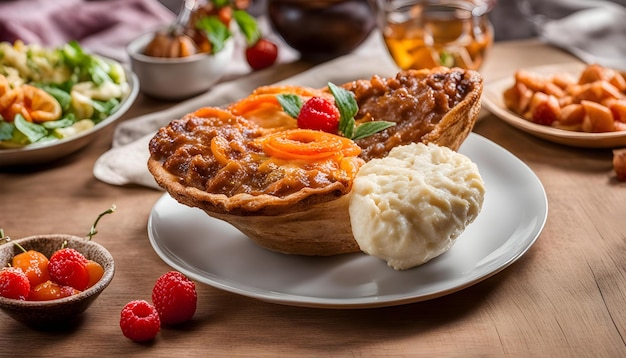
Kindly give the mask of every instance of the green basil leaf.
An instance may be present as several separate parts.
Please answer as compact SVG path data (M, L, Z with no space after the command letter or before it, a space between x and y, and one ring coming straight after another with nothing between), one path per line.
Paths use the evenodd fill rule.
M215 6L217 8L221 8L230 5L230 1L232 0L211 0L211 1Z
M71 102L71 94L66 91L58 87L52 85L38 84L36 86L40 88L52 96L58 101L62 109L64 113L69 109Z
M224 47L227 40L231 37L231 33L229 29L221 22L217 16L208 16L202 18L197 22L196 27L206 33L208 39L212 46L212 54L220 52Z
M233 13L233 18L246 39L247 45L252 46L261 38L261 34L257 24L256 19L244 10L234 10Z
M281 105L283 110L290 116L294 118L297 118L299 114L303 104L300 96L293 94L280 94L276 96L278 101Z
M0 121L0 141L4 141L9 140L13 137L13 132L15 128L15 126L11 123L3 121Z
M110 82L114 82L109 75L110 67L105 61L97 57L91 56L86 54L86 61L88 65L87 69L89 74L91 75L91 79L96 85L100 85L104 83Z
M116 98L111 98L105 101L92 100L92 104L96 113L92 117L96 123L98 123L108 117L119 104L119 100Z
M75 41L70 41L62 47L61 52L63 56L65 63L72 67L79 67L84 64L83 62L84 58L82 49L79 44Z
M127 81L126 76L126 72L125 74L124 67L118 62L113 62L109 61L109 66L110 68L108 74L112 81L117 84L121 84Z
M354 135L353 140L358 140L376 133L388 128L396 125L396 122L380 121L373 121L371 122L367 122L357 126Z
M10 143L16 146L24 146L30 144L30 140L23 133L16 129L13 134L13 138L10 141Z
M352 139L355 126L354 116L358 113L358 106L353 93L341 87L339 87L329 81L328 86L335 99L335 102L339 110L340 114L339 130L342 132L345 137Z
M69 118L63 118L58 120L52 121L48 121L44 122L41 124L44 128L48 129L63 128L71 126L76 121Z
M109 76L110 66L103 58L91 55L85 52L77 41L71 40L60 49L60 53L62 56L65 63L68 64L73 71L73 81L76 82L91 81L98 85L107 82L116 82Z
M47 129L40 125L27 121L21 114L17 114L14 119L14 123L17 130L26 136L31 143L34 143L38 141L47 136L48 132Z

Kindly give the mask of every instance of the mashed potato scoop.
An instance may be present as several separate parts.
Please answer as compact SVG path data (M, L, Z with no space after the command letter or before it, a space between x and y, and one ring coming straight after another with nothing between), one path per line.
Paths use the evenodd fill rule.
M448 148L434 144L415 143L394 148L385 158L371 160L360 169L354 181L349 204L350 220L354 237L363 252L386 261L389 266L397 270L405 270L425 263L449 250L457 238L478 215L482 207L485 192L484 183L476 165L467 157Z

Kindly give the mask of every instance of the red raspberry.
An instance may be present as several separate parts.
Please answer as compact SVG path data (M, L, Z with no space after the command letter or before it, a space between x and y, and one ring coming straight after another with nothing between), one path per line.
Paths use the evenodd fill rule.
M189 320L193 317L197 304L197 296L194 282L190 280L180 272L175 271L171 271L162 275L157 281L153 289L152 296L152 301L158 313L163 324L170 325L180 324Z
M303 104L297 119L298 128L305 129L319 130L330 133L335 134L337 133L340 116L340 112L333 102L328 99L321 97L312 97Z
M0 270L0 296L13 299L26 300L30 291L30 283L28 277L21 269L13 267L7 267Z
M70 286L80 291L82 291L86 289L89 283L89 273L86 266L88 261L81 253L74 249L70 248L64 248L53 253L50 258L48 268L51 280L52 280L62 285Z
M159 331L161 325L159 316L154 306L144 300L135 300L126 304L124 308L122 309L120 319L120 326L124 336L136 342L146 341L154 339Z
M276 45L272 42L266 39L259 39L253 46L246 48L245 55L246 55L246 59L251 68L255 70L259 70L273 65L277 58L278 53L278 49Z

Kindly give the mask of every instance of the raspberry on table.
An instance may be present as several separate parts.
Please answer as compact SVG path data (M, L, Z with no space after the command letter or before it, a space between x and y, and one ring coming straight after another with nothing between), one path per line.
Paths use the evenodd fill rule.
M158 313L153 305L144 300L135 300L126 304L124 308L122 309L120 317L120 327L124 336L136 342L148 341L154 339L160 330L161 323Z
M171 271L162 275L157 281L153 289L152 296L152 301L159 314L162 323L168 325L173 325L182 323L190 320L193 316L195 312L197 304L197 297L195 283L179 272L175 271Z
M0 270L0 296L13 299L26 300L30 291L30 283L28 277L21 269L13 267L6 267Z
M340 112L333 102L328 99L321 97L313 97L306 101L303 105L298 116L297 121L298 128L305 129L319 130L333 134L337 134L340 117Z
M65 286L70 286L80 291L82 291L86 289L89 283L89 273L87 269L88 260L81 253L74 249L70 248L63 248L53 253L49 260L48 268L51 280Z

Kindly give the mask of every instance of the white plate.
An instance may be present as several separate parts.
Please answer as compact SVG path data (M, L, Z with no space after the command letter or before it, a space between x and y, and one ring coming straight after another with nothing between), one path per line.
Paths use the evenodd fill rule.
M39 144L33 144L18 148L12 149L0 149L0 167L34 165L53 161L68 155L88 145L97 133L120 118L131 106L134 102L139 92L139 82L135 74L129 70L125 69L126 76L130 89L128 94L121 100L120 104L115 112L88 130L67 138L56 141L47 142Z
M457 240L456 244L446 253L421 266L405 271L395 271L377 258L359 253L327 257L305 257L280 254L261 248L227 223L211 218L200 210L179 204L167 194L160 198L152 209L148 224L149 239L155 251L166 263L195 280L224 290L275 303L298 306L334 308L360 308L398 305L435 298L466 288L501 271L523 255L535 241L541 232L547 217L547 198L541 182L523 162L491 141L472 133L465 142L460 150L477 164L485 182L486 194L482 210L478 217Z
M537 124L529 121L523 118L506 108L503 98L503 92L514 84L514 73L507 77L488 84L484 87L482 98L482 102L488 110L509 124L521 130L546 140L561 144L579 147L602 148L611 148L615 147L626 146L626 131L599 133L591 133L570 131ZM567 73L572 75L577 79L586 65L579 63L568 63L566 64L550 65L526 68L524 70L543 76L547 76L559 73Z

